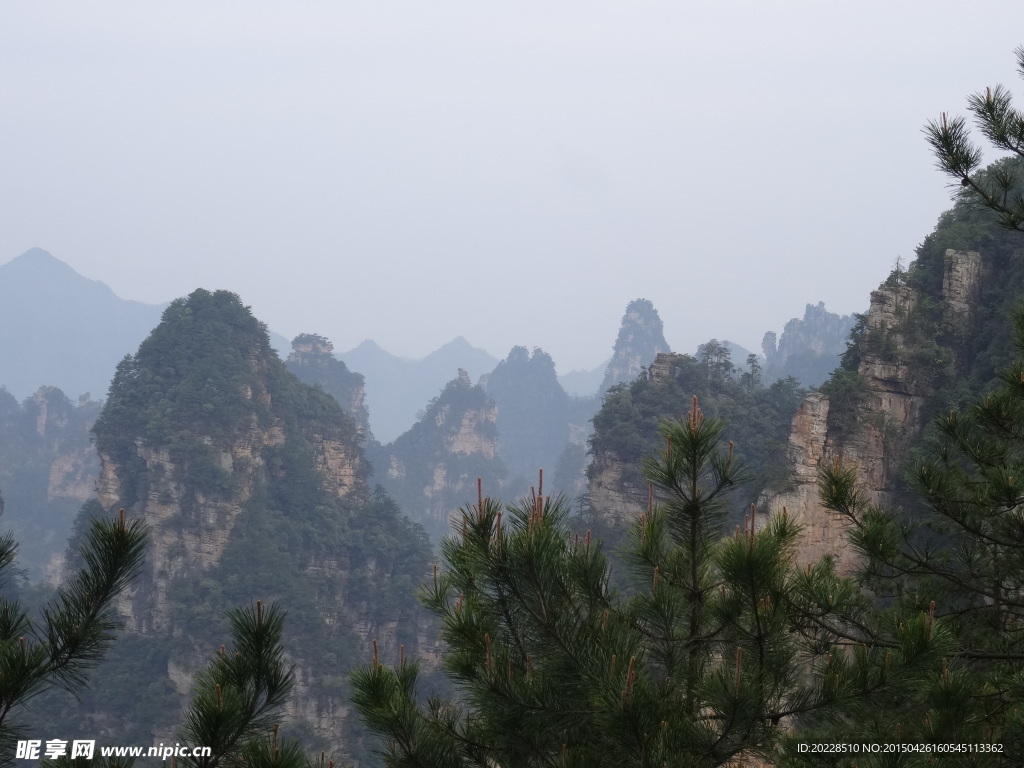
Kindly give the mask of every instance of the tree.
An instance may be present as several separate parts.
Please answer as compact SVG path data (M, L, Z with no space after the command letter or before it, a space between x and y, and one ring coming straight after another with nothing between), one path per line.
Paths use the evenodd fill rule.
M1019 162L1007 161L995 164L982 172L982 149L972 141L966 120L962 117L949 118L944 112L938 121L930 121L923 129L935 155L938 167L950 177L964 196L996 212L1002 226L1024 232L1024 191L1020 160L1024 158L1024 113L1014 108L1010 91L1001 85L986 88L984 93L975 93L968 98L968 109L974 116L977 127L996 149L1011 153ZM1024 45L1015 50L1019 74L1024 78Z
M509 508L486 498L462 512L460 533L442 543L444 564L424 590L424 602L440 619L448 651L443 664L461 692L458 701L417 701L417 664L402 657L394 668L375 661L354 675L354 705L370 728L383 737L386 765L397 766L720 766L745 755L776 759L784 730L818 713L869 696L880 682L865 671L870 664L883 665L878 655L849 660L842 650L865 610L853 585L837 577L828 559L807 570L792 567L799 528L784 514L763 523L753 513L728 536L726 495L742 478L734 450L721 444L722 423L703 417L695 401L687 419L663 424L666 449L644 465L652 486L649 511L636 522L630 556L636 577L630 597L610 591L608 565L599 541L569 534L564 503L544 497L542 487L528 500ZM892 668L909 673L934 646L923 639L924 620L910 622L900 633Z
M863 582L884 602L880 618L898 622L908 617L927 615L937 630L948 636L945 658L924 677L920 688L901 701L893 700L878 722L877 738L929 743L1000 743L1003 753L966 755L968 765L1024 765L1024 360L1019 360L1002 374L1002 388L963 412L951 412L935 422L936 437L925 457L913 468L912 483L923 508L906 514L869 504L858 490L855 471L837 465L824 470L820 482L824 504L853 521L852 543L864 554ZM1024 311L1017 312L1016 323L1017 344L1024 353ZM876 636L875 644L884 644L884 637Z
M22 729L10 722L10 716L49 686L58 685L72 692L85 687L87 670L102 658L112 643L117 622L113 602L139 573L143 564L146 530L141 520L126 521L122 509L118 520L93 520L81 552L83 566L43 609L39 620L30 619L18 600L0 596L0 765L12 764L15 754L14 744ZM0 578L10 572L17 550L12 534L0 536Z
M179 736L181 743L211 747L211 756L181 759L184 765L199 768L218 768L225 765L272 766L304 768L312 763L294 741L280 741L275 718L280 716L294 683L294 668L285 665L282 641L284 615L274 604L265 609L259 600L254 608L233 610L229 614L232 631L232 649L222 647L195 681L195 694Z
M223 645L194 680L194 695L175 747L184 747L180 755L174 754L174 762L193 768L218 768L222 766L242 766L256 768L328 768L322 761L312 761L295 740L280 738L278 721L294 682L294 668L286 665L282 641L284 614L274 605L265 608L258 599L253 607L229 611L232 638L230 646ZM90 763L100 768L132 768L135 757L111 757L95 754ZM78 762L68 755L43 763L50 768L73 768ZM198 757L187 752L195 747L208 747L210 754Z

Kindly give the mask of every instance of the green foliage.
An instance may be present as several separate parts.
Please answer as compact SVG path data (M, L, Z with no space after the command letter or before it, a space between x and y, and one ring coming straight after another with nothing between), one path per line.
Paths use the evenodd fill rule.
M179 735L182 743L211 747L211 756L181 759L184 765L199 768L215 768L222 765L273 764L274 752L277 735L275 724L294 684L294 668L286 666L282 641L284 615L273 604L265 610L259 600L253 609L235 609L229 613L234 647L221 649L194 681L195 694L185 717L185 723ZM308 760L288 748L292 759L298 758L298 765L308 765Z
M466 423L483 442L494 445L498 438L497 426L487 417L494 411L494 403L482 387L457 379L449 382L438 396L431 401L419 421L390 445L370 455L376 466L387 467L389 471L380 473L380 482L403 510L424 527L432 538L439 539L448 529L448 512L465 502L478 477L490 487L500 486L507 475L504 463L497 455L489 457L482 451L458 452L452 451L452 444ZM443 477L443 487L438 487L437 476Z
M200 291L170 306L164 320L133 357L125 360L95 431L97 448L115 461L124 504L148 505L161 498L161 556L144 576L132 601L133 616L149 633L132 639L133 658L112 656L90 692L87 713L64 700L47 700L47 714L64 733L88 731L93 736L123 743L124 734L139 733L148 742L156 731L166 738L184 699L169 687L168 670L186 674L232 630L225 617L228 607L248 603L254 593L289 608L288 657L310 675L306 695L320 702L343 701L347 693L346 674L366 652L358 628L396 624L398 637L412 645L421 631L420 609L412 593L427 567L432 552L421 528L409 522L386 494L368 490L359 426L326 391L299 382L270 349L264 328L232 294ZM360 756L353 728L327 739L306 725L305 745L329 750L343 742ZM347 462L344 488L326 482L323 463L342 455ZM212 416L192 407L210 380L215 383L204 398L215 398L218 410ZM95 502L82 509L75 536L99 505ZM298 722L288 727L293 735L304 727ZM137 677L130 688L123 683L133 672ZM195 541L210 548L196 553Z
M56 686L75 692L85 687L87 674L110 648L117 625L113 602L141 571L146 535L145 527L140 520L126 522L122 512L120 519L113 521L96 520L91 526L81 553L84 565L43 609L39 621L30 619L18 600L0 596L0 765L13 763L14 742L21 730L8 719L12 714L50 687ZM0 577L12 566L16 550L12 535L0 536Z
M748 370L735 379L728 348L713 341L702 347L702 357L698 359L685 355L674 356L671 377L651 379L642 377L628 385L619 385L609 390L600 411L593 417L594 431L589 447L596 458L588 470L591 478L601 465L603 457L612 456L624 466L623 481L639 493L638 502L646 498L646 485L638 468L642 458L661 446L660 424L663 419L678 417L689 408L695 395L706 413L726 422L725 437L735 443L739 458L756 470L745 500L752 503L765 487L785 483L784 458L791 422L804 393L792 378L781 379L766 387L761 383L758 370L748 359Z
M286 368L302 382L321 388L338 402L345 411L351 415L365 432L369 432L369 414L363 402L364 376L349 370L346 364L332 355L333 346L329 340L316 334L301 334L292 341L293 351L285 362Z
M973 142L965 119L961 117L948 118L944 112L938 121L929 121L924 131L935 156L938 168L948 175L959 189L961 198L976 206L983 207L995 212L1000 226L1024 232L1024 190L1019 164L1004 164L991 167L984 173L980 173L983 154L981 147ZM996 149L1024 158L1024 114L1013 107L1011 91L1000 85L969 96L967 105L980 131ZM1024 78L1024 45L1015 50L1019 74Z
M839 440L852 435L862 406L870 393L867 381L856 372L840 368L833 373L832 377L821 386L820 391L829 397L828 434Z

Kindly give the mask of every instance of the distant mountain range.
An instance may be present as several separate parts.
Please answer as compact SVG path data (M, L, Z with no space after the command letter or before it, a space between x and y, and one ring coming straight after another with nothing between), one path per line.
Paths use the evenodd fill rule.
M158 306L122 299L103 283L85 278L44 250L34 248L0 267L0 384L19 400L27 397L43 385L56 386L72 399L89 392L94 399L104 399L117 363L126 355L134 352L140 343L157 324L166 305Z
M396 356L383 349L372 340L366 340L354 349L337 355L352 370L364 375L366 383L366 403L369 410L372 429L376 438L383 443L389 443L417 422L418 415L457 373L461 367L475 380L494 369L499 361L484 350L472 346L465 338L460 336L419 360L412 360Z

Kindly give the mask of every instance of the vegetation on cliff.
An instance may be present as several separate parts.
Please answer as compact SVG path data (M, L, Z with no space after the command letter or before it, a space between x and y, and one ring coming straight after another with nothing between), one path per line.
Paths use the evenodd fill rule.
M286 368L304 383L319 387L334 398L348 414L354 418L368 439L370 434L369 415L365 402L364 377L360 374L350 370L347 365L332 354L333 345L327 338L314 334L301 334L292 340L292 352L285 361Z
M884 696L868 706L837 711L834 722L825 725L815 734L824 741L837 737L869 741L1000 745L1000 754L974 755L978 764L1018 764L1024 752L1024 634L1019 630L1024 618L1024 520L1020 512L1024 499L1020 479L1024 470L1024 359L1002 372L1000 389L961 411L952 411L937 420L929 446L917 456L912 473L913 503L901 510L884 509L870 503L858 487L857 470L838 464L824 468L819 482L824 505L852 520L851 542L864 557L860 578L876 601L871 636L850 636L846 639L884 649L892 643L891 627L924 615L945 646L940 666L900 696ZM1024 354L1024 312L1017 312L1017 345ZM972 765L971 756L962 755L963 763Z
M372 449L371 456L377 480L411 518L423 526L436 540L449 531L449 514L474 496L477 478L482 478L491 487L500 487L506 476L506 467L496 452L498 432L495 422L496 411L494 403L481 386L472 384L464 371L460 377L449 382L438 396L429 403L419 421L390 445Z
M19 405L10 393L0 387L0 529L12 531L19 544L19 563L34 581L44 579L48 570L55 571L55 560L64 552L75 514L85 499L92 493L98 462L90 442L90 428L100 412L100 403L83 398L76 406L56 387L43 387Z
M627 305L613 349L613 355L608 365L598 393L603 394L613 386L630 382L648 365L652 362L658 353L671 351L664 337L662 321L652 302L646 299L635 299Z

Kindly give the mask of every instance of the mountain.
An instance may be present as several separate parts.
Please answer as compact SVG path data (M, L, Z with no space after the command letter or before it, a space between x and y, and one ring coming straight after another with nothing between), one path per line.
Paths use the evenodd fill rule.
M531 482L536 482L538 469L544 468L551 472L569 437L569 397L558 382L553 359L541 349L535 349L532 354L523 346L512 348L507 358L499 363L486 379L486 389L497 405L498 450L508 470L510 479L520 479L517 496L527 491Z
M816 387L825 381L838 366L855 322L854 316L837 314L826 311L823 301L815 305L807 304L803 318L794 318L787 322L778 341L775 332L765 332L762 343L762 348L765 358L763 377L768 381L791 376L797 378L804 387Z
M568 394L574 396L589 397L598 393L610 360L610 359L595 368L590 370L574 370L558 376L559 383Z
M301 383L278 358L263 327L233 293L199 291L172 303L135 355L121 361L93 433L101 465L97 500L86 503L76 521L73 538L82 535L91 516L115 513L120 506L150 522L151 532L144 571L119 606L128 630L77 701L41 697L34 726L49 732L142 743L171 740L194 673L226 638L225 611L258 600L278 603L288 611L285 645L298 674L286 728L312 748L359 753L359 736L347 716L347 674L370 656L372 639L387 658L396 658L401 643L410 656L424 654L433 631L423 623L413 592L429 569L430 550L422 529L408 522L386 495L369 490L360 427L323 389Z
M411 427L417 420L417 415L423 405L437 395L457 370L464 369L474 379L493 369L498 361L484 350L474 347L464 338L460 336L419 360L400 358L384 350L370 339L355 348L337 356L353 370L363 374L366 384L366 399L372 432L383 443L389 443Z
M34 248L0 267L0 383L19 399L26 397L42 385L55 386L75 397L87 393L96 398L103 398L118 361L133 351L159 321L163 307L122 299L103 283L85 278L44 250Z
M873 503L912 509L920 504L904 480L935 416L964 408L995 387L1003 369L1021 356L1014 342L1013 323L1024 302L1024 241L1019 233L1002 229L991 214L962 201L941 216L934 230L917 249L917 257L906 271L895 269L871 296L868 314L858 316L840 366L817 392L807 396L793 420L789 441L785 482L764 496L760 504L776 512L784 507L805 527L800 556L806 562L824 554L834 554L839 570L849 572L856 562L846 540L844 521L820 506L817 489L817 467L836 460L858 469L861 492Z
M117 363L126 355L132 353L159 322L166 305L152 305L120 298L104 283L86 278L45 250L33 248L0 267L0 384L20 400L32 394L41 386L55 386L75 399L86 393L96 400L105 398ZM288 350L288 341L276 334L271 334L271 343L277 350Z
M370 447L370 458L375 470L375 478L401 506L408 516L422 525L435 541L450 533L449 518L459 507L477 501L477 478L481 478L485 494L495 496L500 492L506 476L506 467L497 454L496 406L481 385L473 385L466 370L460 370L457 378L447 383L439 395L429 402L422 418L389 445Z
M369 414L365 402L364 376L349 370L345 363L332 355L333 345L327 338L313 334L301 334L292 340L292 350L285 362L286 367L302 382L315 386L319 386L336 400L361 428L366 439L372 439L369 424Z
M614 385L631 382L653 362L658 353L671 351L663 334L663 324L652 302L646 299L635 299L627 305L613 349L613 356L607 367L598 393L603 394Z

